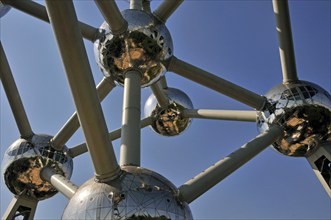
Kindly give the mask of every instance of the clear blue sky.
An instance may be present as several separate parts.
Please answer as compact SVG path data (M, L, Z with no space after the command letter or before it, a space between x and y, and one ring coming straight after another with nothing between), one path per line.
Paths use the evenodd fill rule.
M174 46L174 54L179 58L262 95L275 85L282 81L275 24L271 1L267 0L249 1L223 1L219 0L209 1L197 0L184 2L168 21L167 26L172 35ZM286 157L269 148L195 201L190 206L195 219L329 219L331 211L330 199L317 179L306 159ZM75 110L61 60L50 25L17 10L13 9L1 19L1 41L5 50L31 125L35 133L44 133L54 136ZM161 174L178 186L252 139L258 134L256 123L203 120L195 119L187 131L177 137L169 138L161 137L148 128L142 129L142 166L153 170ZM331 0L314 0L296 1L289 1L298 75L300 79L314 82L330 92L331 87L330 52L330 22ZM166 75L169 86L181 89L190 96L195 108L249 110L247 106L169 72ZM0 136L1 158L9 145L20 137L1 84L1 131ZM117 87L102 103L109 130L117 129L121 123L121 115L123 88ZM68 200L62 195L58 195L39 203L35 219L59 219ZM98 28L104 20L93 1L75 1L78 19ZM75 158L72 180L75 184L80 185L93 176L93 170L89 156L86 154ZM95 62L92 42L85 41L96 84L102 79L102 74ZM1 217L10 201L12 196L1 179ZM85 141L80 129L67 144L68 148ZM150 89L146 88L142 90L142 106L151 93ZM118 159L120 141L114 141L113 145ZM118 3L121 10L129 7L128 2L122 1ZM161 1L153 1L153 9Z

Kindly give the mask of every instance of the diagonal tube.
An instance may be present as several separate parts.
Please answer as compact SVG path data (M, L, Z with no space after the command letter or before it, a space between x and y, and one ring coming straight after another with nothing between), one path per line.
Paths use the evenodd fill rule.
M213 119L222 120L245 121L252 122L256 122L257 114L256 116L256 111L252 111L234 110L220 110L200 109L185 109L181 112L183 117L194 118Z
M78 118L77 113L75 112L66 123L55 136L51 139L51 143L52 147L58 150L61 150L65 144L77 130L80 126ZM107 95L108 95L115 86L115 84L107 78L103 78L103 80L98 84L97 89L98 96L101 102Z
M18 90L15 82L4 50L1 41L0 44L0 77L11 108L17 125L21 136L22 138L27 139L33 136L33 132L32 130L29 122Z
M68 154L69 156L73 158L78 156L88 151L87 148L86 143L82 143L69 149ZM121 137L121 128L119 128L110 132L108 136L111 141L115 140ZM152 117L148 117L143 119L140 121L140 127L143 128L148 126L152 124L153 122L153 121Z
M121 13L114 0L94 0L97 5L104 18L110 27L111 32L115 35L119 35L123 33L127 30L128 24L126 20L123 17Z
M167 19L171 16L178 7L182 4L184 0L175 0L177 1L171 0L163 0L163 1L153 13L156 18L163 23L166 23Z
M180 194L186 202L190 203L196 199L229 175L246 163L270 145L279 138L282 134L282 129L277 125L273 125L269 130L250 141L237 150L232 153L223 159L219 161L181 186L179 188Z
M27 0L22 1L12 0L3 0L5 4L9 5L21 11L33 16L46 22L49 23L49 20L46 9L44 6L33 1ZM87 24L80 22L79 21L79 26L82 33L83 37L93 42L94 42L97 37L99 33L98 29L91 26Z
M172 56L168 62L168 71L171 71L177 74L189 79L193 81L225 95L245 104L258 110L262 110L264 107L266 102L266 98L250 91L232 83L219 77L201 69L183 61L179 59L174 56Z
M150 86L153 93L153 94L158 102L159 106L162 107L167 107L169 104L169 100L167 96L166 96L164 92L161 84L159 80L158 82L155 83Z
M108 138L107 127L96 90L86 51L85 50L83 40L79 28L74 6L72 1L60 1L46 0L46 7L59 49L66 72L67 77L75 104L78 116L87 144L95 171L95 177L100 181L106 181L117 176L120 171L111 142Z
M47 166L43 168L40 173L41 178L47 181L52 184L53 187L55 188L65 196L69 199L72 198L78 189L78 187L69 180L62 175L58 174L50 167Z
M141 10L143 9L143 3L142 1L144 0L130 0L130 9Z
M295 81L299 80L298 79L295 60L295 56L293 43L291 27L289 11L288 4L288 0L272 0L273 8L276 20L276 28L278 36L279 46L280 57L282 69L283 77L283 82L285 83Z
M140 166L140 141L141 137L140 120L141 110L140 112L141 98L141 89L140 84L142 75L139 71L135 70L131 70L125 73L124 88L123 100L122 121L121 137L120 160L120 166L128 166L126 165L134 166Z

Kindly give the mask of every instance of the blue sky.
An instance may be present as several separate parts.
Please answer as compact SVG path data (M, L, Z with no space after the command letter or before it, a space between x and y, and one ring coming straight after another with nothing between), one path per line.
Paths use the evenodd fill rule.
M282 81L275 22L271 0L250 1L207 1L197 0L184 2L166 23L174 42L174 54L181 59L250 90L262 95ZM329 219L331 211L329 198L305 159L286 157L268 148L240 169L199 198L190 205L193 215L197 219ZM14 9L1 19L0 36L29 119L34 132L55 135L75 110L61 60L50 25ZM178 187L188 180L259 134L255 123L195 119L187 131L177 137L167 138L158 135L148 128L143 129L141 141L142 153L142 166L153 170L166 177ZM330 25L331 0L314 0L294 1L289 2L298 75L300 79L314 82L330 92L331 88ZM251 110L247 106L181 77L170 72L166 74L169 87L179 88L190 97L195 108L238 110ZM1 158L9 145L20 137L1 84L1 125L0 136ZM102 104L109 131L120 127L123 91L122 87L116 87ZM59 219L68 201L62 194L57 195L38 204L36 219ZM104 20L93 2L88 0L74 1L79 20L98 28ZM93 169L89 155L85 154L74 159L74 171L71 179L75 184L80 185L93 176ZM85 41L90 63L97 84L102 78L102 74L95 62L92 42ZM1 217L10 201L12 196L1 179ZM67 144L69 148L85 141L80 129ZM142 108L151 92L148 87L142 90ZM114 141L113 145L118 159L120 141ZM118 1L121 10L130 7L126 1ZM161 1L153 1L152 8L156 7Z

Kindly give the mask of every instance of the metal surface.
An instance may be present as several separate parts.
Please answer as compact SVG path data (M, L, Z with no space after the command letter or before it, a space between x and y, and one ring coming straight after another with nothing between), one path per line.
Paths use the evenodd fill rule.
M123 33L127 30L128 24L121 14L114 0L106 0L108 1L102 0L95 0L96 3L98 7L110 28L111 33L114 35L118 35Z
M123 86L125 74L125 72L133 68L139 70L143 75L141 82L141 86L144 87L148 86L157 81L164 73L166 69L162 62L170 57L173 52L173 46L170 34L165 25L157 23L155 19L152 15L140 10L126 10L122 12L123 16L128 22L128 30L121 35L115 36L111 33L107 22L104 22L100 28L100 32L104 32L105 36L95 41L94 46L95 54L97 62L103 73L107 77L109 77L119 85Z
M121 166L125 165L140 166L141 155L140 145L141 139L140 124L141 110L140 112L141 92L140 84L141 78L141 73L135 70L131 70L125 74L124 89L123 99L122 118L121 140L120 157L120 164Z
M0 78L6 94L8 100L15 119L17 125L21 136L23 138L30 138L33 134L33 132L30 125L21 99L14 79L7 59L1 42L0 43Z
M168 70L191 80L223 94L245 104L254 108L257 110L262 110L265 106L265 102L266 102L265 98L259 95L241 87L210 73L183 61L173 56L168 61Z
M260 132L264 132L270 126L274 124L281 125L284 129L284 137L276 141L273 145L276 150L284 155L301 157L303 156L307 156L323 141L331 141L331 96L327 91L312 83L304 81L298 81L294 83L279 84L273 88L265 95L270 103L269 108L265 111L258 112L258 128Z
M151 126L152 129L157 133L164 136L173 136L181 134L184 130L188 128L191 122L191 119L182 117L181 112L185 109L192 109L193 105L189 97L185 93L178 89L172 88L168 88L163 90L165 95L169 101L169 105L163 107L159 105L157 100L155 96L151 95L147 100L145 104L144 111L146 117L152 117L154 120Z
M30 0L19 1L15 0L1 0L3 1L7 4L13 7L37 18L49 23L49 19L47 13L46 8L42 5ZM99 33L97 28L95 28L87 24L80 22L79 21L79 26L83 37L93 42L97 37Z
M288 4L288 0L272 0L273 8L276 20L276 28L278 36L279 46L279 50L281 63L283 76L283 83L297 81L298 79L295 60L295 56L293 43L289 11Z
M54 137L52 138L51 143L52 147L53 147L59 151L62 147L71 137L78 129L80 127L79 120L77 114L77 112L75 112L66 123ZM115 86L113 82L106 78L102 78L104 79L98 84L97 89L98 96L101 102L109 93L110 93Z
M163 1L153 13L156 18L164 24L171 15L179 6L184 0L175 0L177 1L169 0L163 0Z
M243 146L226 157L213 165L184 184L179 188L180 194L187 203L190 203L200 196L229 175L246 163L270 145L277 139L282 135L282 130L280 126L274 125L269 130L258 136L254 139L243 145Z
M183 117L196 118L209 119L226 120L241 121L256 122L257 116L255 111L232 110L220 110L200 109L185 109L181 112Z
M63 213L62 219L110 219L114 220L125 219L176 219L180 220L189 219L193 219L192 215L188 206L179 196L178 189L169 181L160 175L152 171L143 168L126 166L118 179L104 183L97 183L92 179L83 184L76 193L70 200Z
M2 219L10 220L14 219L33 220L36 210L38 202L38 200L28 197L24 195L19 195L21 196L14 196L14 197L9 205L7 209L2 217Z
M55 170L49 166L45 166L40 172L40 174L41 178L47 181L52 184L53 187L55 188L65 196L69 199L74 195L78 188L78 187L67 179L67 178L60 174L55 171L57 170Z
M50 0L46 2L48 14L50 18L52 27L59 47L64 66L66 70L68 80L74 100L80 123L83 130L94 167L96 178L102 180L112 178L118 174L119 169L113 149L112 145L107 136L108 131L104 117L96 91L95 86L81 34L79 30L77 19L72 1L59 2Z
M66 155L67 147L62 148L65 151L55 151L49 144L49 142L52 137L48 135L39 135L34 135L30 141L23 139L19 139L12 144L7 150L4 155L1 167L2 167L2 173L4 177L4 181L11 192L16 195L25 195L36 199L41 200L51 197L57 193L56 189L50 184L40 178L40 172L43 167L47 166L51 166L58 172L70 180L73 168L73 162L71 158Z

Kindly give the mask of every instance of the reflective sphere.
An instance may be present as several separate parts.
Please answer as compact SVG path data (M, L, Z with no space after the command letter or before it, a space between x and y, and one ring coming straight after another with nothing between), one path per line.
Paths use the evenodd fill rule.
M51 166L59 173L70 179L72 173L73 165L72 159L65 154L67 147L64 152L54 150L49 144L49 142L52 137L48 135L34 135L30 141L23 139L19 139L10 146L5 153L2 163L2 172L4 177L4 181L11 192L16 195L23 194L33 197L39 200L42 200L50 197L56 194L57 190L50 184L48 182L41 179L40 174L41 169L46 166Z
M300 157L307 156L317 148L320 142L327 141L331 141L331 97L329 93L320 87L312 83L304 81L299 81L295 83L285 84L278 85L270 90L266 95L270 103L269 107L266 111L258 112L258 127L260 132L264 132L271 124L280 124L284 130L284 136L273 144L274 148L281 153L290 156L295 156Z
M11 7L2 3L1 0L0 1L0 18L4 16L11 8Z
M193 105L189 97L185 93L180 90L173 88L164 89L164 94L168 97L170 104L166 107L160 107L153 93L147 100L144 108L145 116L148 117L152 116L154 120L151 126L154 131L159 134L165 136L174 136L179 134L183 132L187 128L188 128L190 124L192 119L188 118L181 117L181 111L185 109L192 109Z
M167 59L173 54L173 46L170 34L165 25L158 22L156 20L152 15L140 10L126 10L122 12L124 19L126 19L128 23L128 30L124 33L118 36L114 36L110 31L108 24L105 21L100 28L100 31L106 33L103 37L95 41L94 48L96 60L104 75L111 78L118 84L123 86L126 71L134 68L139 70L142 74L141 86L145 87L150 85L159 79L163 75L166 70L165 66L160 62Z
M83 184L76 193L70 200L63 213L62 219L109 219L113 220L120 219L138 219L150 219L161 220L176 219L180 220L185 219L193 219L188 205L180 199L178 189L169 181L160 175L152 171L138 167L124 166L120 176L114 180L104 183L99 183L92 179Z

